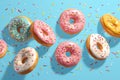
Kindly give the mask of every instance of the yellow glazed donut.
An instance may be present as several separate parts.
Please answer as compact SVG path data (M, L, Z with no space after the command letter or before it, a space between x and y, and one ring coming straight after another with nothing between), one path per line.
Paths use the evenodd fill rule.
M100 21L105 31L109 34L115 37L120 37L120 21L116 18L113 16L109 14L107 14L103 15L100 19Z

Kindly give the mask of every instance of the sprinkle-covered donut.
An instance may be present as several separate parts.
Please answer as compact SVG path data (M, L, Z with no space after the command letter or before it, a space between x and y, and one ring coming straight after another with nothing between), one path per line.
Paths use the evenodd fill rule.
M0 58L4 57L7 51L7 45L5 41L4 40L0 40Z
M110 49L109 45L104 37L99 34L92 34L87 38L86 45L86 46L91 56L98 60L102 60L106 59L109 55L110 51Z
M23 49L19 51L14 60L14 67L15 71L19 73L20 74L26 74L30 72L34 69L38 62L38 54L34 48L28 47L27 48L23 48Z
M58 63L65 67L71 67L77 65L75 64L79 64L78 63L81 58L81 56L82 52L80 48L76 43L66 41L61 43L60 43L57 48L55 52L55 56ZM71 53L70 54L70 56L67 56L66 53L67 52Z
M37 41L38 42L43 45L46 46L51 46L55 43L56 39L56 37L51 27L44 22L39 20L35 20L37 21L34 21L31 27L31 32L33 35L33 36Z
M83 13L78 10L74 9L67 9L69 10L65 10L61 15L60 18L60 22L59 22L61 27L63 31L69 34L76 34L80 32L84 27L85 23L85 18L83 14L81 14ZM73 20L73 23L70 23L71 20Z
M9 32L12 38L13 38L18 41L25 41L31 38L30 27L32 22L28 17L24 16L18 16L14 18L13 18L8 25Z

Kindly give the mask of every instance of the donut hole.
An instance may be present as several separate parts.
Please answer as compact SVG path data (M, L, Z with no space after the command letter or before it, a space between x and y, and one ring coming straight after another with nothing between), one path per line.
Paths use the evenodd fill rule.
M69 21L71 25L72 24L76 21L75 20L71 18Z
M22 59L22 63L24 64L28 59L29 58L25 57Z
M24 32L24 28L21 26L20 25L17 29L17 30L19 33L23 33Z
M70 52L66 52L66 56L69 57L71 56L71 53Z
M43 28L42 30L43 34L48 35L48 34Z
M102 51L103 47L98 41L97 44L97 48Z

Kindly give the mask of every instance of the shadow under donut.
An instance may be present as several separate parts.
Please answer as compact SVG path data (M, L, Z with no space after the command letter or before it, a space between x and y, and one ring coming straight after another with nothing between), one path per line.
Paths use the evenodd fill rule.
M74 37L80 33L71 35L64 32L61 28L59 24L59 18L56 24L56 32L58 36L63 38L68 39Z
M7 25L3 30L2 32L2 36L4 40L5 40L7 44L13 47L15 52L16 53L23 48L28 47L28 43L32 40L30 40L23 42L19 42L13 39L10 35L8 29Z
M2 80L24 80L25 76L26 75L21 75L16 72L15 71L13 65L13 61L11 61L6 70L3 77L2 76Z
M112 36L110 35L106 32L104 30L102 26L100 21L99 20L97 28L97 32L102 35L102 36L106 38L107 42L108 42L110 47L112 47L116 46L119 42L120 39Z
M49 48L50 47L42 46L42 45L35 48L36 49L38 53L40 58L42 58L45 54L46 53L48 52Z
M52 70L57 74L64 75L68 73L73 69L75 68L75 66L71 67L67 67L69 68L63 66L59 64L58 63L55 58L54 53L50 61Z
M87 67L91 68L96 69L100 67L104 64L106 60L96 60L91 56L87 50L86 45L86 44L85 42L84 46L82 58L83 58L83 61Z

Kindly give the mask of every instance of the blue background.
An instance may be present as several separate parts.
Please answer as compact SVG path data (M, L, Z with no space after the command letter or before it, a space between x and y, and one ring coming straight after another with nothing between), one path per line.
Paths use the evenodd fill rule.
M0 80L89 80L87 79L94 80L116 80L120 79L120 73L119 75L120 69L120 39L110 36L103 30L99 20L102 15L106 13L110 13L118 18L120 17L120 0L0 0L0 38L5 40L7 42L8 46L8 51L5 57L1 59L0 60ZM56 42L53 46L48 48L39 44L33 39L23 43L20 43L15 41L10 37L7 29L6 26L12 18L19 15L24 15L30 18L34 21L34 20L39 19L44 21L51 26L55 33L57 37L57 41ZM76 43L81 47L83 52L82 54L82 58L78 65L74 67L70 68L65 68L57 64L57 63L54 57L54 52L57 46L60 42L66 41L67 40L72 41ZM70 36L70 35L64 33L56 22L59 20L60 14L65 10L70 8L73 8L81 10L84 14L86 18L86 23L85 27L79 34ZM15 72L13 68L13 61L15 56L19 50L28 46L35 48L39 53L39 61L35 69L30 73L26 75L20 75ZM110 56L105 60L103 61L96 61L90 56L89 56L85 46L85 43L87 36L92 33L98 33L105 37L109 43L111 50Z

